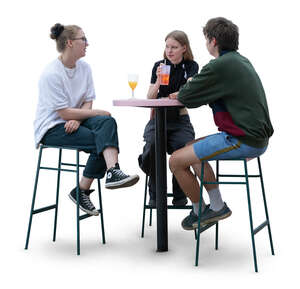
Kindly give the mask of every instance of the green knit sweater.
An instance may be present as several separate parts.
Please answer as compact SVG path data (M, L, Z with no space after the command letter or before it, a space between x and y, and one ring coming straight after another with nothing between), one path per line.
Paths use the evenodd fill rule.
M237 52L231 51L211 61L190 81L181 88L177 97L179 101L189 108L195 108L205 104L209 104L213 111L215 122L220 131L224 131L238 138L241 142L254 147L263 147L268 144L268 139L273 133L273 128L270 121L267 103L263 87L259 77L249 60L241 55Z

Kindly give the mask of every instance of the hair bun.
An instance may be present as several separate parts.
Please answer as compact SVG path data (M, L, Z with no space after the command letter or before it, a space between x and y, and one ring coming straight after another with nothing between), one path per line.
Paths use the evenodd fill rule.
M50 37L52 39L57 39L60 35L64 29L64 26L59 23L57 23L51 28L51 32Z

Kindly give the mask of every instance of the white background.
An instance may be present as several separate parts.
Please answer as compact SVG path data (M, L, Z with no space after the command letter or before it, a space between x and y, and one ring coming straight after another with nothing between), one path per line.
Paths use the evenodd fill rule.
M155 1L61 1L17 1L12 0L0 3L1 107L1 165L2 169L1 186L1 241L1 288L40 288L67 287L72 288L153 287L190 288L202 286L231 288L280 285L297 287L299 232L299 187L298 183L299 143L298 131L299 63L299 25L296 1ZM195 245L193 234L182 230L180 224L187 211L169 211L169 252L156 254L156 239L155 226L146 228L145 239L140 239L144 177L137 164L137 157L142 149L142 133L149 116L149 110L112 106L112 99L129 98L130 92L126 75L131 72L138 73L140 78L136 93L138 98L145 98L149 83L153 63L162 57L165 35L173 29L184 30L189 36L196 61L202 66L211 59L206 50L202 29L209 18L223 16L232 20L240 29L240 52L251 60L263 82L268 100L270 113L275 131L268 150L262 160L276 256L271 256L265 230L256 235L259 273L254 273L245 193L243 187L222 187L223 196L233 212L233 216L220 224L220 250L215 252L213 230L204 233L201 238L200 267L194 267ZM62 178L59 213L57 243L51 242L53 211L34 216L29 251L24 249L37 157L33 139L33 123L37 100L37 83L42 69L57 56L54 42L49 37L50 27L57 22L64 24L76 24L82 27L90 43L85 59L92 67L97 96L95 107L109 110L118 121L121 151L120 163L125 172L141 174L141 181L133 188L116 191L103 190L104 216L107 244L100 244L99 218L91 218L81 223L81 257L76 256L75 208L66 195L75 186L74 176L65 173ZM191 119L198 137L216 131L210 111L206 106L190 111ZM37 202L37 207L53 203L55 199L55 174L41 173ZM256 225L263 221L261 201L258 184L254 182L252 191L254 216ZM49 163L58 161L56 154L48 150L45 154L45 160ZM71 160L75 160L74 156L66 155Z

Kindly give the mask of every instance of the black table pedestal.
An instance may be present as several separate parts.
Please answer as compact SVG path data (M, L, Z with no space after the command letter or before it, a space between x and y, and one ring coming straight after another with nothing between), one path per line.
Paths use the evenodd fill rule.
M160 252L168 251L168 231L167 208L167 191L166 158L166 109L163 107L159 108L155 108L155 150L156 172L156 197L157 219L157 251Z

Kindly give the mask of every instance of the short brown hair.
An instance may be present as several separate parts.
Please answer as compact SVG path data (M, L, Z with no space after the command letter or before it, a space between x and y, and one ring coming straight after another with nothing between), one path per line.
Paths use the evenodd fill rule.
M183 55L184 60L192 60L194 59L187 34L184 32L179 30L175 30L171 32L165 37L165 41L169 38L171 38L177 41L183 46L185 45L186 46L186 50ZM164 50L164 52L163 57L166 58L166 54Z
M82 29L79 26L75 25L69 25L65 26L60 24L61 23L57 23L49 30L51 31L50 36L50 38L56 40L56 45L58 52L62 52L65 50L67 42L67 40L71 40L75 38L78 31Z
M209 20L203 29L204 36L205 35L211 42L212 38L215 38L220 52L223 50L230 50L230 51L234 50L234 51L238 50L239 40L239 30L237 25L236 25L231 21L225 18L221 17L216 17L218 18L213 18Z

